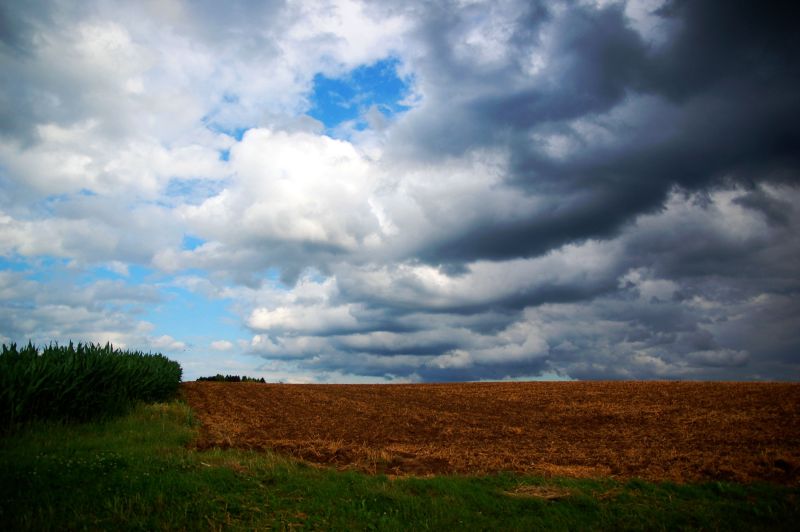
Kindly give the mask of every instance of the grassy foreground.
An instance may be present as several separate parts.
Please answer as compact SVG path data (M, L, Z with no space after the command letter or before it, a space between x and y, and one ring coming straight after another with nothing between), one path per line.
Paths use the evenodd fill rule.
M178 402L140 406L126 417L83 425L39 424L0 440L0 530L63 530L86 529L143 530L175 529L194 530L241 529L477 529L527 530L538 529L793 529L800 520L800 489L766 485L750 486L722 483L686 486L635 481L545 479L510 475L392 479L304 466L271 454L232 450L196 452L184 448L196 432L188 407Z

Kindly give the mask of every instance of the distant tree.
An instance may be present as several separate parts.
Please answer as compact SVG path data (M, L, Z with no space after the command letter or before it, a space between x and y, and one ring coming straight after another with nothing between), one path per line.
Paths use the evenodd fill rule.
M217 374L209 377L200 377L195 380L198 382L247 382L261 383L266 384L266 380L262 377L263 378L256 378L245 376L233 375L225 374L227 375Z

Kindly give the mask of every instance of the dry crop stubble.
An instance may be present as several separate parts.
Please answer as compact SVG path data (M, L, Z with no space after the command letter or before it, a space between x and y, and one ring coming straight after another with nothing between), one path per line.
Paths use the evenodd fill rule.
M202 423L197 448L232 447L275 450L313 463L391 474L478 474L505 471L551 476L639 478L676 481L729 480L742 482L767 481L793 485L800 483L800 385L779 383L610 382L535 383L531 382L388 385L292 385L241 383L184 383L183 394Z

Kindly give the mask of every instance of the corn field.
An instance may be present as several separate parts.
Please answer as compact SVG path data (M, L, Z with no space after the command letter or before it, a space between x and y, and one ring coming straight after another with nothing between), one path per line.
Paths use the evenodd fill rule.
M41 349L31 344L19 349L16 344L2 345L0 356L0 432L5 432L15 425L36 419L79 421L102 418L124 413L138 401L151 402L167 400L177 394L182 374L180 365L162 355L120 350L109 344L75 344L70 343L66 347L53 344Z

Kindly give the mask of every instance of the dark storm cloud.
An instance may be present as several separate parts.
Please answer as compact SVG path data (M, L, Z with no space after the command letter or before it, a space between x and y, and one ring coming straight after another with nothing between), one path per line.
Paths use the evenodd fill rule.
M515 220L480 219L432 243L420 253L426 261L446 264L483 258L498 259L539 255L568 242L612 237L635 217L658 208L675 185L695 191L731 179L746 183L773 181L797 183L800 160L800 89L797 55L798 39L788 8L781 4L702 2L672 2L657 12L670 27L665 43L654 45L632 28L621 3L599 8L572 3L557 15L537 6L514 20L513 38L507 39L507 61L484 68L455 57L448 36L460 30L470 13L436 9L427 12L422 32L430 55L420 61L430 101L409 119L408 140L421 156L457 155L482 146L503 146L510 150L511 173L505 181L521 193L547 198L552 206ZM520 61L541 45L543 28L552 25L547 78L526 80ZM531 135L552 135L558 132L578 147L564 158L549 154ZM596 143L575 131L575 121L598 121L615 139L610 143ZM613 113L638 99L640 104L619 117Z
M524 376L538 376L551 370L550 364L545 360L532 360L521 363L499 364L489 364L476 366L469 368L449 368L423 367L417 373L425 382L455 382L489 380L501 380L507 378L511 375Z
M580 378L682 378L705 379L796 378L798 365L796 349L800 310L793 301L800 290L796 269L800 252L797 229L800 223L791 201L797 194L795 188L730 188L726 186L703 192L673 191L663 209L638 219L614 239L588 246L595 251L568 254L563 261L541 256L526 265L531 281L516 286L521 277L509 269L497 288L486 290L479 283L492 275L473 266L448 277L457 287L444 291L409 274L390 270L391 285L381 290L366 277L338 275L341 301L358 301L374 312L383 311L386 320L371 331L391 331L396 324L413 325L415 335L441 332L444 342L416 342L420 349L409 349L406 345L344 344L332 340L335 350L314 359L315 368L356 370L346 362L348 355L368 353L376 358L352 362L374 376L389 375L434 380L473 380L553 373ZM775 205L782 223L771 223L761 209ZM542 341L527 348L520 332L529 330ZM588 278L579 271L566 275L582 261L592 264ZM475 299L468 305L459 299L471 290ZM496 326L481 329L470 324L491 322ZM558 282L548 276L555 270L564 275ZM457 352L470 357L458 364Z
M638 34L627 26L621 4L590 13L582 9L572 9L559 22L553 52L556 57L557 82L549 86L535 86L519 91L505 91L500 94L478 95L471 104L478 124L502 124L523 132L540 123L563 121L590 113L605 111L622 99L627 89L636 83L637 74L645 64L645 46ZM530 51L531 43L521 39L513 42L512 56L523 56Z
M13 2L4 2L0 7L0 64L4 70L3 81L3 89L0 93L0 135L9 135L30 138L31 132L30 120L33 109L33 99L38 91L26 85L23 74L15 68L14 61L28 57L34 47L33 39L35 30L48 16L48 5L44 2L17 3Z
M780 199L770 197L762 190L756 189L740 197L735 200L737 204L753 209L762 213L767 221L772 225L787 226L793 209L791 203Z
M709 224L707 219L687 217L683 220L656 220L626 238L626 254L632 264L649 264L659 277L683 280L690 283L686 289L710 293L714 300L725 300L727 293L735 293L734 298L746 293L795 291L800 288L795 263L800 252L800 240L797 235L797 213L790 203L759 188L742 193L732 200L732 205L739 205L764 215L768 227L761 232L744 226L747 231L739 233ZM697 203L701 196L678 195L693 208L710 209ZM773 223L776 216L781 223Z
M422 250L419 256L432 262L469 261L479 259L498 260L541 255L564 244L589 238L607 238L615 235L623 224L631 218L631 206L653 208L658 206L666 191L648 184L634 183L630 188L609 189L593 186L580 190L554 195L551 200L553 207L532 217L518 220L497 222L482 220L474 225L467 226Z
M796 31L793 5L781 2L760 3L752 2L727 2L674 0L659 10L664 17L678 21L678 32L662 52L656 54L656 61L649 72L654 88L678 100L690 98L698 92L713 90L723 82L732 81L741 86L750 85L759 92L752 94L754 101L763 90L786 90L795 84L798 67L796 50L800 40Z
M455 349L459 347L458 343L450 341L440 341L425 343L421 342L412 346L402 345L389 345L377 346L373 345L368 348L371 355L382 356L407 355L416 356L434 356ZM356 345L352 345L345 341L333 341L334 345L343 352L348 353L358 353L363 352L363 349Z
M0 46L14 51L18 53L25 53L27 49L31 46L33 24L32 20L35 20L37 12L42 12L47 5L43 2L27 2L24 10L20 9L21 5L9 2L0 5Z
M526 307L547 303L564 303L587 300L599 295L612 291L616 288L616 277L612 275L591 279L574 279L551 283L534 283L520 287L512 293L501 293L493 294L467 302L452 297L442 301L433 300L428 289L400 279L392 288L406 293L400 299L394 294L379 294L359 286L359 278L341 278L340 282L344 297L363 302L373 309L378 309L389 312L390 316L396 317L420 311L467 316L495 311L501 313L514 313Z

